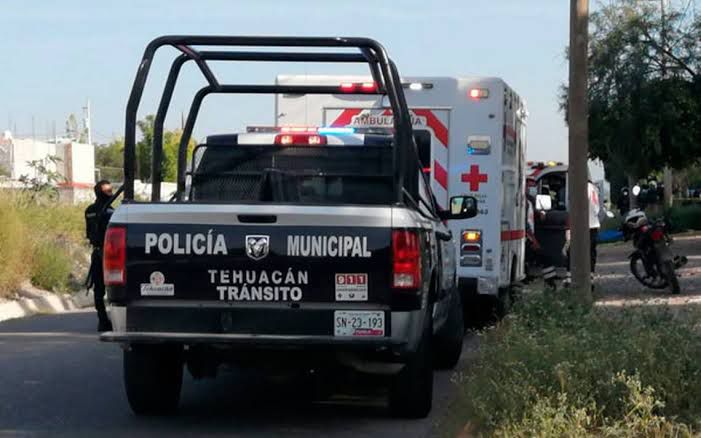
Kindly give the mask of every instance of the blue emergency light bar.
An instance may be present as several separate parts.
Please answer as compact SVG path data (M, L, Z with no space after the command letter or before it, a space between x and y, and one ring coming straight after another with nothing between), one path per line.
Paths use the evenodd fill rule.
M355 129L351 127L320 127L317 132L321 135L349 135L355 133Z

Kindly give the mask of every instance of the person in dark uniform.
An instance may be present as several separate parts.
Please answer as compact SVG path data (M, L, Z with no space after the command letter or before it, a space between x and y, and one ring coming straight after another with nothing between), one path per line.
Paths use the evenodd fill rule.
M85 211L86 231L86 236L93 248L91 259L91 263L88 275L87 285L88 289L92 288L94 292L94 303L98 316L98 332L112 331L112 326L107 314L104 301L105 291L105 287L103 275L102 256L102 248L107 226L114 210L108 204L112 194L112 187L110 182L106 180L101 180L95 185L94 190L96 198L95 202L87 207Z

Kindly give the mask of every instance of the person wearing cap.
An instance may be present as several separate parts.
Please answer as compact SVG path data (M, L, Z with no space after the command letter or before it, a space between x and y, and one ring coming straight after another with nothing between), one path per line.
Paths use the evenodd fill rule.
M86 237L93 248L91 256L91 262L86 283L88 290L92 288L94 292L94 303L98 318L98 332L112 331L112 326L106 311L104 300L105 290L102 262L102 250L106 229L113 211L110 205L110 200L113 196L111 183L106 180L101 180L93 187L96 198L95 202L88 206L85 211Z

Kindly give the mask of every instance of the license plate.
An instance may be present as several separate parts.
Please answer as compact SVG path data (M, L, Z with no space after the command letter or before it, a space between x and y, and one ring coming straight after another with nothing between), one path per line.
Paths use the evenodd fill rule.
M334 311L334 335L339 336L362 337L362 336L371 337L377 337L384 336L385 332L385 315L383 311Z

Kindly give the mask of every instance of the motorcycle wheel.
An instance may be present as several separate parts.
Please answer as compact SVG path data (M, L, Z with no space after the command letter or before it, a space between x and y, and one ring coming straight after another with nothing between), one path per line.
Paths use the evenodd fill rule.
M652 276L645 268L641 253L637 252L630 257L630 268L631 272L638 281L645 286L652 289L657 289L659 290L667 288L668 284L667 278L658 272L654 272Z
M680 294L680 288L677 276L674 267L673 261L667 261L663 262L661 268L668 282L671 289L672 294Z

